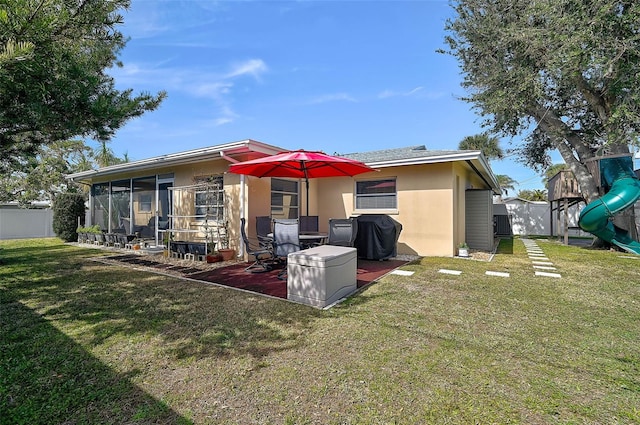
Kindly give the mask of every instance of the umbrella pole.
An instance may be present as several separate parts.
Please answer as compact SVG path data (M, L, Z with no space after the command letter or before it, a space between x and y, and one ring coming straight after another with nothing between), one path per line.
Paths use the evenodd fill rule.
M309 182L308 178L305 179L306 189L306 210L307 214L305 215L309 216Z
M303 172L305 177L306 193L306 203L307 217L309 214L309 179L305 161L301 161L301 169Z

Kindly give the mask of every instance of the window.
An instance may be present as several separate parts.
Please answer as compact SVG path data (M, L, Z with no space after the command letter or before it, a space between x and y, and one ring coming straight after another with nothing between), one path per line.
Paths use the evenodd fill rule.
M151 212L152 210L152 195L150 194L140 194L139 196L138 209L139 212Z
M298 209L299 205L298 200L298 181L273 178L271 180L271 218L298 218Z
M224 193L223 176L203 176L201 177L196 177L196 181L199 186L195 192L195 215L198 220L212 219L221 221L225 219L224 214Z
M365 210L375 209L380 210L397 209L397 202L396 181L395 177L390 179L361 181L356 182L356 209Z

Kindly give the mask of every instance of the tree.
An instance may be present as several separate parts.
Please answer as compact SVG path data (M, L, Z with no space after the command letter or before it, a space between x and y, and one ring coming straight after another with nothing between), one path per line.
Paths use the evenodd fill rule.
M24 206L28 206L34 201L45 200L54 202L58 195L65 192L84 192L85 187L66 180L65 175L72 173L89 170L101 166L128 162L123 158L118 158L104 143L97 149L93 149L80 140L59 141L40 147L34 157L26 159L14 167L10 173L0 175L0 201L17 201ZM109 164L102 164L106 157L105 150L108 154Z
M506 175L496 175L496 178L501 188L502 192L505 196L508 196L509 190L513 190L515 189L514 185L518 183L510 177Z
M487 159L502 159L504 156L504 152L499 145L499 139L490 136L486 133L476 135L465 137L459 144L458 149L463 150L480 150Z
M93 156L97 165L100 167L105 167L107 166L119 164L124 162L128 162L128 156L125 156L125 158L120 158L115 155L112 149L108 146L106 141L99 141L99 148L93 151Z
M540 189L530 190L526 189L518 192L517 197L523 199L531 201L548 201L546 190Z
M601 0L533 2L529 0L460 0L452 4L458 16L446 22L448 50L443 52L456 56L464 75L463 85L470 93L464 100L471 102L493 134L512 136L528 133L524 143L518 150L524 163L538 170L547 168L550 164L549 151L556 148L578 181L587 201L597 198L596 182L584 163L604 149L611 153L629 153L629 145L637 143L640 127L640 41L637 24L640 19L640 2L625 0Z
M64 193L59 196L53 204L53 230L57 236L67 242L77 240L77 230L79 226L79 221L83 222L85 211L85 205L84 198L81 194L75 193Z
M546 188L548 181L558 173L561 171L568 170L568 168L565 164L561 163L557 163L550 166L545 170L543 177L543 184Z
M116 91L113 78L106 73L109 68L122 65L117 60L117 55L126 43L125 37L115 28L123 21L118 11L128 8L129 0L78 0L71 2L63 0L4 0L0 6L0 171L6 172L35 156L41 146L78 137L107 141L127 121L157 108L166 94L162 92L156 95L145 93L134 96L131 89Z

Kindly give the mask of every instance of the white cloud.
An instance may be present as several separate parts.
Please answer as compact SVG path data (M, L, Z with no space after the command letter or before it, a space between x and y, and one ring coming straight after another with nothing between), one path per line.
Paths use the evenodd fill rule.
M404 96L402 97L412 96L416 95L416 94L424 89L424 87L420 86L419 86L407 92L401 92L389 90L385 90L378 95L378 98L383 99L393 97Z
M215 99L221 99L226 95L230 94L233 84L228 82L219 81L217 82L204 82L191 86L187 85L187 91L199 97L205 97Z
M336 93L334 94L330 94L319 96L313 99L308 103L313 104L318 104L330 102L339 101L357 102L358 101L347 93Z
M213 126L220 126L234 121L238 118L238 114L237 114L227 105L223 105L220 109L218 116L213 120Z
M233 122L235 120L231 117L221 117L214 119L213 123L214 125L215 126L220 126L229 123Z
M181 92L194 97L212 100L221 113L215 120L215 125L222 125L236 120L240 116L229 107L235 91L246 89L246 83L242 84L236 80L243 76L250 76L259 82L261 76L269 70L266 64L262 59L249 59L229 66L229 71L225 73L219 73L189 68L170 66L174 61L168 60L155 64L129 63L120 68L113 68L109 71L118 84L128 88L132 87L136 90L147 90L151 91L166 90L170 96L172 92Z
M259 80L260 75L266 72L268 68L264 62L260 59L251 59L240 63L235 64L230 72L226 74L226 78L232 78L245 75L250 75Z

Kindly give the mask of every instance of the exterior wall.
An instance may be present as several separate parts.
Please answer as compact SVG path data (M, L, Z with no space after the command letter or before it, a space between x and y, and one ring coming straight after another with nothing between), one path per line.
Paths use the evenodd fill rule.
M327 232L329 219L369 213L388 214L404 226L398 242L398 253L426 256L455 256L457 244L465 240L465 190L472 188L486 189L486 185L465 163L447 162L433 164L411 165L383 168L379 172L363 174L353 178L345 177L310 179L309 214L319 216L320 231ZM270 215L271 179L244 176L244 188L241 176L227 173L229 163L224 158L181 166L112 176L108 180L151 176L157 174L174 173L174 186L188 186L194 184L193 177L201 175L224 174L224 184L228 202L226 206L228 214L231 247L241 249L239 230L241 214L247 219L247 232L250 237L255 237L255 216ZM354 203L355 182L370 179L382 179L396 177L398 209L391 211L381 211L355 210ZM174 215L193 215L194 195L187 192L179 197L174 196ZM306 198L304 181L300 180L300 202L301 214L306 214ZM193 219L186 219L173 225L188 228L194 225Z
M0 240L9 239L52 237L55 236L52 226L53 220L53 210L49 209L6 209L2 208L0 211Z
M247 234L249 238L256 238L256 216L270 216L271 192L271 178L260 178L249 176L245 176L245 214L247 222Z
M218 175L223 174L223 181L225 193L225 215L228 221L229 243L230 247L238 251L241 247L239 234L241 203L241 179L239 175L227 173L229 164L225 159L204 162L200 162L178 167L172 168L174 175L174 187L194 185L194 177L201 176ZM174 215L194 216L195 196L195 191L175 191L173 201ZM174 228L180 228L198 230L202 230L201 222L194 218L185 217L174 219ZM206 236L202 231L198 233L193 233L183 239L202 239Z
M403 228L398 243L398 253L428 256L454 256L456 243L455 239L457 231L464 235L464 191L456 206L454 202L455 194L456 173L462 173L461 169L457 171L452 163L434 164L384 168L375 173L365 174L351 178L336 178L316 179L317 190L318 214L320 218L320 231L327 231L329 218L341 218L378 211L359 211L354 209L355 182L370 179L382 179L395 176L398 199L398 211L380 211L402 224ZM467 175L460 175L458 179L461 186L467 186Z

